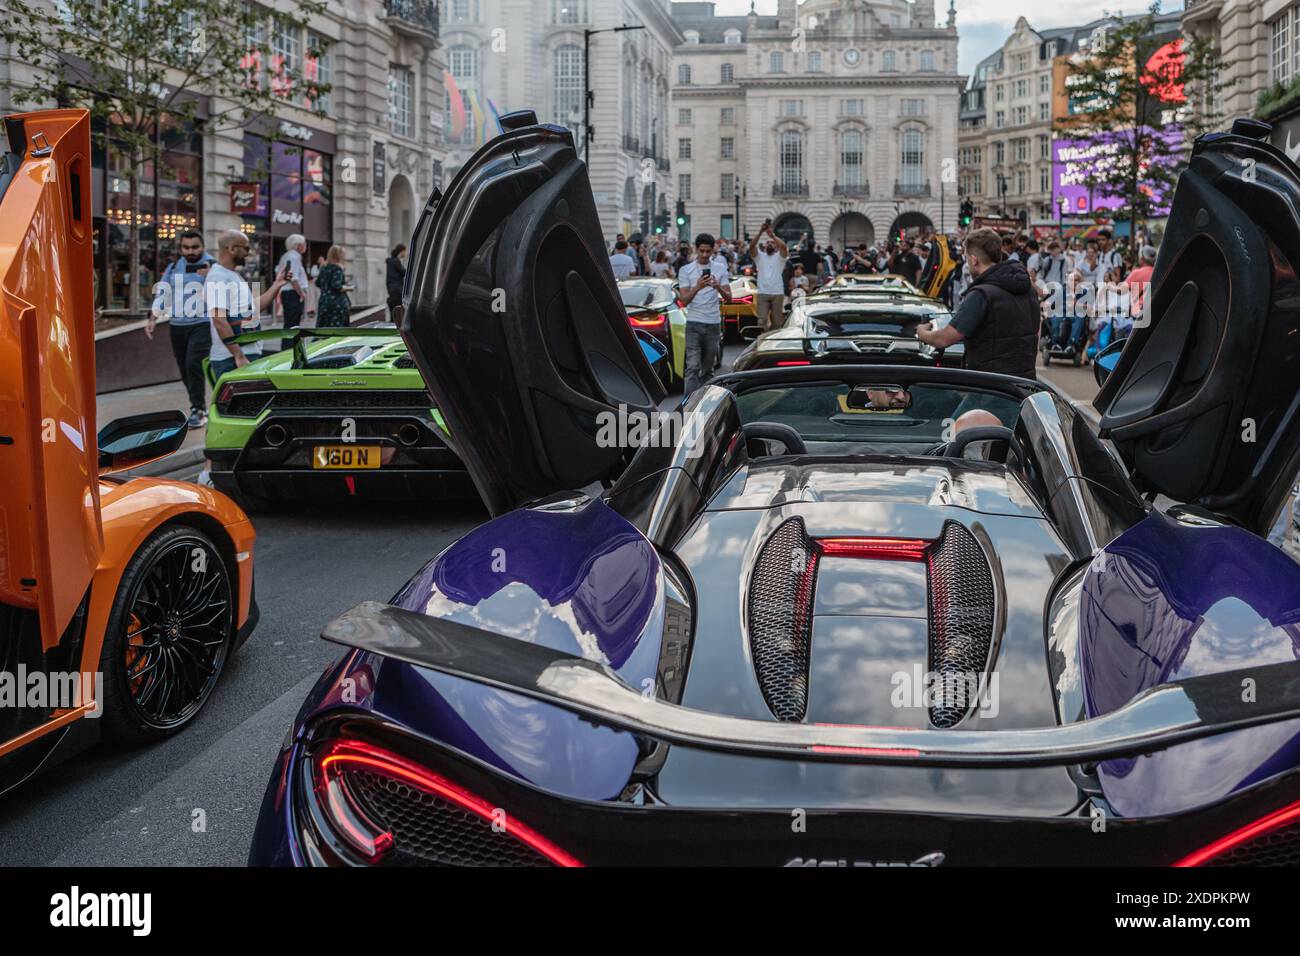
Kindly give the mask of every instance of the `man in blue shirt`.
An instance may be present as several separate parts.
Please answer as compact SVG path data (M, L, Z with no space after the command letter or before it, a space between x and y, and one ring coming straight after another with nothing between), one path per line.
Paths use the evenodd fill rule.
M146 335L151 339L157 322L162 317L169 318L170 337L173 353L192 408L187 425L192 429L206 426L206 386L202 364L211 349L210 329L203 289L206 273L215 260L205 251L203 237L198 231L190 230L179 235L181 257L169 264L162 278L154 287L154 302L145 327Z

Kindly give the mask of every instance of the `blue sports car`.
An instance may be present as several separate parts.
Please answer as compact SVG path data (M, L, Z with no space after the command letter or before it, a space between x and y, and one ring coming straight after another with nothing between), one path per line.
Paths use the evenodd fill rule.
M1252 120L1200 139L1178 184L1156 273L1151 323L1130 336L1099 394L1100 434L1072 403L1043 383L959 369L841 364L724 374L665 414L662 390L633 337L604 250L589 181L569 131L518 113L425 208L413 239L404 336L493 519L437 555L386 603L362 604L328 626L323 636L348 648L306 699L272 771L249 861L256 865L453 865L564 866L614 864L906 865L1069 864L1249 865L1300 862L1300 566L1265 540L1300 467L1300 173Z

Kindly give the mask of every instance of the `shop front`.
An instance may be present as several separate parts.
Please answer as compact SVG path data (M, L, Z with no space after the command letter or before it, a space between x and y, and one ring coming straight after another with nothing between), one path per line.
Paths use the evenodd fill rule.
M304 258L306 267L323 260L333 240L333 171L337 140L334 134L282 119L272 127L264 126L244 133L244 172L242 181L230 184L230 211L240 216L242 230L249 235L255 254L245 271L247 279L269 285L270 273L285 250L285 239L297 233L307 238L308 248Z

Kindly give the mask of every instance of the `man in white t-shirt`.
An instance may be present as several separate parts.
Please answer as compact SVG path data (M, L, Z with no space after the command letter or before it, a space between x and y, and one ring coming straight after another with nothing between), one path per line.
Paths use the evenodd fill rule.
M209 357L211 370L218 379L227 372L245 365L261 355L261 346L256 344L242 347L234 342L239 335L258 330L260 312L269 308L288 281L281 276L256 300L246 280L236 271L245 265L250 255L250 244L247 235L237 231L222 232L218 239L217 262L209 269L204 291L211 329L212 342Z
M730 279L724 260L714 257L714 238L707 233L697 236L695 258L682 267L678 275L680 299L687 308L684 396L688 396L705 382L717 365L721 354L721 301L731 302Z
M780 326L783 320L784 302L784 272L789 255L787 244L774 234L769 220L750 243L749 254L755 264L757 280L756 307L758 324L763 331L769 331Z
M614 252L610 257L610 263L616 280L622 280L631 277L635 270L635 261L628 253L629 246L626 241L621 240L616 243Z

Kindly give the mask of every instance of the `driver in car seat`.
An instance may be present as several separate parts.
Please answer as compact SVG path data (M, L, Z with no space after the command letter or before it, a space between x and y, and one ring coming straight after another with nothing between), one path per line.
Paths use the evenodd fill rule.
M934 453L941 457L949 456L954 441L963 430L986 427L1003 427L1002 421L989 411L982 409L972 409L956 417L952 427L952 440L939 447ZM962 457L986 461L991 441L978 441L967 445L962 452Z

